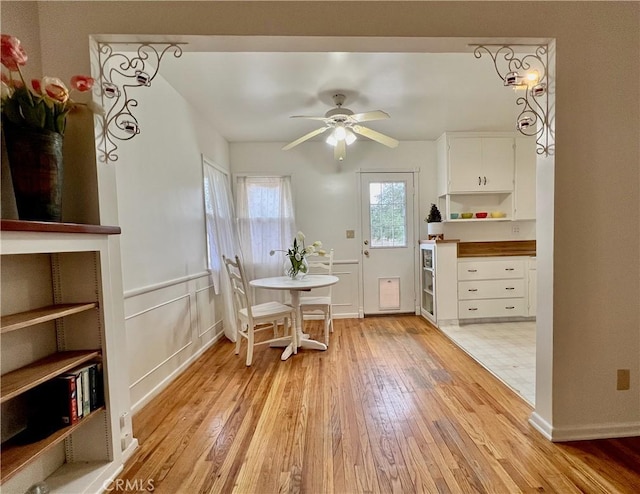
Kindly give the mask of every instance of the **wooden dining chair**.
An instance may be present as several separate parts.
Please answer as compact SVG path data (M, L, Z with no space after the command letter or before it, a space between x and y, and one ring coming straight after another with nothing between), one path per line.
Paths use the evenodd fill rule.
M237 356L240 352L242 338L246 339L248 343L246 365L250 366L252 362L253 352L255 346L285 341L290 339L296 349L296 334L294 321L295 317L295 310L290 306L277 302L269 302L253 305L248 281L241 263L237 254L234 260L227 258L222 256L232 289L234 306L238 328L235 352ZM266 330L273 330L273 338L256 342L254 334ZM278 337L277 326L279 320L283 320L284 336Z
M302 320L304 324L304 314L323 314L324 342L328 347L329 341L329 332L333 332L332 295L332 287L328 286L328 294L324 295L313 295L300 298L300 308ZM333 263L334 251L332 248L326 256L320 257L313 261L309 261L309 272L317 274L333 274Z

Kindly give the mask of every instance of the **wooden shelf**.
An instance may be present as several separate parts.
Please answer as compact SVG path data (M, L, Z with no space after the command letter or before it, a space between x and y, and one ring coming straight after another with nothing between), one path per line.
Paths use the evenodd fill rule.
M15 444L10 440L2 445L1 456L0 485L24 468L30 463L52 447L60 442L89 420L97 415L106 408L103 406L91 412L88 416L81 419L75 424L63 428L55 432L49 436L39 441L25 445L19 444Z
M3 219L0 223L0 231L7 231L36 232L63 233L103 234L121 234L121 228L117 226L109 226L86 224L66 223L34 221L12 220L7 220Z
M443 222L448 223L454 223L475 222L485 222L508 221L513 221L513 218L509 217L495 218L486 217L488 218L462 218L443 220Z
M95 302L89 303L58 304L9 315L0 317L0 332L5 333L56 319L96 308L99 305Z
M100 352L96 350L80 350L76 351L67 351L55 353L26 366L1 376L0 404L23 393L34 387L83 363L96 357L100 356Z

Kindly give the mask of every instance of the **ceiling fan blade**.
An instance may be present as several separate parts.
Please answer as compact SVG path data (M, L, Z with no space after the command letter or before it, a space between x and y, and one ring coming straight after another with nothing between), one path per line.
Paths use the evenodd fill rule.
M389 147L393 148L398 147L399 141L395 139L373 130L369 128L356 125L352 126L352 130L358 134L378 142Z
M298 118L305 119L318 120L325 121L328 119L325 117L313 116L295 115L293 116L288 117L291 118Z
M341 140L338 140L334 148L334 158L339 161L343 161L345 159L346 155L346 143L344 139L339 139Z
M356 122L362 122L376 120L386 119L391 118L389 114L381 110L371 111L367 112L354 114L349 117Z
M286 145L281 150L288 150L307 140L312 138L324 132L330 128L328 127L322 127L315 130L305 135Z

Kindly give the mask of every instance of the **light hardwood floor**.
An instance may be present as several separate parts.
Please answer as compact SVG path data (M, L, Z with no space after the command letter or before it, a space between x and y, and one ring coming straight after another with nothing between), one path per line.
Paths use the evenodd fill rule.
M304 350L283 363L278 349L258 346L252 367L244 366L245 345L240 355L235 357L232 343L226 341L218 343L134 417L134 432L141 446L127 463L120 478L131 486L152 485L156 493L226 493L261 494L296 492L313 494L348 493L514 493L518 492L593 493L637 493L640 485L640 438L552 444L527 424L532 408L429 324L414 316L337 319L327 352ZM314 321L305 328L320 336L320 323ZM111 492L125 491L114 483Z

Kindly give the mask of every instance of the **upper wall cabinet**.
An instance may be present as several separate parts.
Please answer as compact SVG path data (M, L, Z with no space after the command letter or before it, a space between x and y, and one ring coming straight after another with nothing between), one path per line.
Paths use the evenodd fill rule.
M506 192L512 192L514 187L515 147L515 140L512 135L494 134L458 133L445 133L438 140L437 146L438 158L438 195L461 193Z

